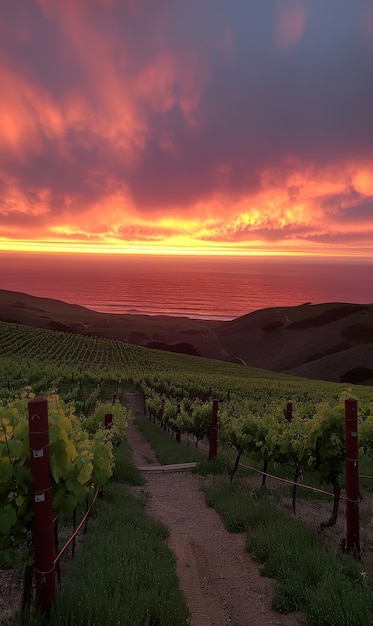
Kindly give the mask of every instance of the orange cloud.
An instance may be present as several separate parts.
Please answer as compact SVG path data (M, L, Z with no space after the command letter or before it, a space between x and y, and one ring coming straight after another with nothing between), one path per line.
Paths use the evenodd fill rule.
M330 238L330 250L339 248L338 237L355 234L358 238L369 231L373 237L373 219L363 215L354 222L353 217L364 197L361 192L371 192L373 182L368 170L350 166L337 173L332 169L317 173L300 169L301 165L284 180L275 170L262 172L261 189L254 193L235 198L214 193L210 198L191 206L187 215L182 206L173 208L168 214L163 210L153 213L150 220L137 211L129 192L124 189L108 194L104 200L88 205L76 213L73 198L65 199L65 208L56 216L48 216L49 195L47 190L40 194L33 210L34 228L39 218L39 239L67 242L98 242L104 245L113 245L115 249L130 250L153 245L155 250L162 249L188 248L206 252L214 246L224 250L235 244L240 252L276 245L276 249L291 251L300 247L304 250L317 252L320 248L319 242ZM18 228L14 224L11 230L2 232L3 237L11 235L19 239L30 234L30 230L24 231L23 222L19 219ZM17 207L17 214L30 212L25 199L15 194L11 208ZM356 195L350 220L346 212L351 205L351 188ZM338 215L342 209L345 217L339 220Z
M8 2L0 8L0 248L32 237L47 245L102 245L104 249L195 249L208 251L297 250L301 247L318 252L328 246L335 250L343 239L353 255L373 233L373 195L371 109L373 91L367 78L373 70L371 56L365 52L371 40L372 10L355 9L349 0L342 0L339 23L327 5L317 19L318 4L308 0L279 0L269 3L229 3L217 10L214 3L128 0L93 0L89 2L70 0L20 0L19 12ZM281 56L281 64L274 58L273 49ZM349 32L348 44L342 35ZM297 56L289 54L297 46Z
M64 131L64 123L63 116L59 108L53 101L47 91L31 83L23 77L11 72L7 68L0 64L0 82L2 86L2 93L0 101L0 145L14 151L20 159L24 150L31 147L35 151L41 150L40 132L50 139L60 137Z

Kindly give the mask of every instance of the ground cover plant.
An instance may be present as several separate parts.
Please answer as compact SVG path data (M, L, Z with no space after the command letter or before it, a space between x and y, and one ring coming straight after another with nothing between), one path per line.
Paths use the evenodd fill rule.
M219 479L204 487L207 503L216 509L230 532L247 532L246 546L253 559L262 565L261 570L262 574L277 579L278 583L273 600L273 608L280 612L300 610L307 616L307 624L314 626L364 626L370 623L373 612L373 588L361 562L354 560L352 556L332 553L321 535L296 518L291 518L270 501L265 491L255 491L244 481L231 484L225 479Z
M175 557L165 543L169 533L166 527L150 518L145 512L146 492L142 491L138 497L131 493L129 484L142 485L144 481L141 473L132 466L130 448L124 441L116 451L116 471L109 484L105 486L102 500L97 501L95 518L81 549L76 555L64 579L62 589L58 596L57 603L49 621L52 626L70 626L94 624L133 626L167 626L171 624L179 626L187 624L188 611L184 597L180 590L175 570ZM37 625L42 623L38 615L33 615L28 623Z
M182 463L199 462L206 457L206 451L202 449L197 449L193 446L180 445L169 433L164 431L158 424L154 424L150 419L144 416L137 416L135 422L140 431L155 451L158 460L160 464L173 464Z

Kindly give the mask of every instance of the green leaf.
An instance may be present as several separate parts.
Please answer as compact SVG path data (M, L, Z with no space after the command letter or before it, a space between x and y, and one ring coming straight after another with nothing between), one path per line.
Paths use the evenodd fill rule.
M15 525L17 521L17 515L15 509L9 504L4 506L0 512L0 533L6 534L9 533L13 525Z

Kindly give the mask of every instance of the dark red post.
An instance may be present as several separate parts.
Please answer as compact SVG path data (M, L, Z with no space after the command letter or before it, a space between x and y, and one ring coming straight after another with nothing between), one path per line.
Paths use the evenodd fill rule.
M359 490L358 467L358 433L357 410L357 400L348 398L345 402L345 437L346 441L345 445L346 455L346 523L347 529L346 546L347 552L353 552L359 559L360 555L359 522Z
M293 417L292 413L292 409L293 407L292 402L288 402L287 404L286 413L286 418L288 422L291 422Z
M210 449L209 460L213 460L217 455L217 443L218 421L218 400L213 400L212 409L211 432Z
M112 425L113 417L114 416L111 413L105 414L104 419L105 429L111 429Z
M52 504L48 420L48 404L45 398L34 398L28 402L29 430L30 462L31 471L33 476L32 493L32 502L34 515L33 520L33 536L35 571L36 607L45 615L49 615L51 609L55 602L56 596L54 552L54 538Z

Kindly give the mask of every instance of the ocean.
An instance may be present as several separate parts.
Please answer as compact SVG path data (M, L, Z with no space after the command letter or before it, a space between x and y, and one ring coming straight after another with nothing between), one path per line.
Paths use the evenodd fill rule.
M299 305L308 302L314 303L329 302L373 303L373 259L333 259L238 257L174 257L121 255L111 256L8 253L2 252L0 256L0 289L22 292L37 296L52 298L79 305L101 312L178 316L203 319L229 320L262 308Z

